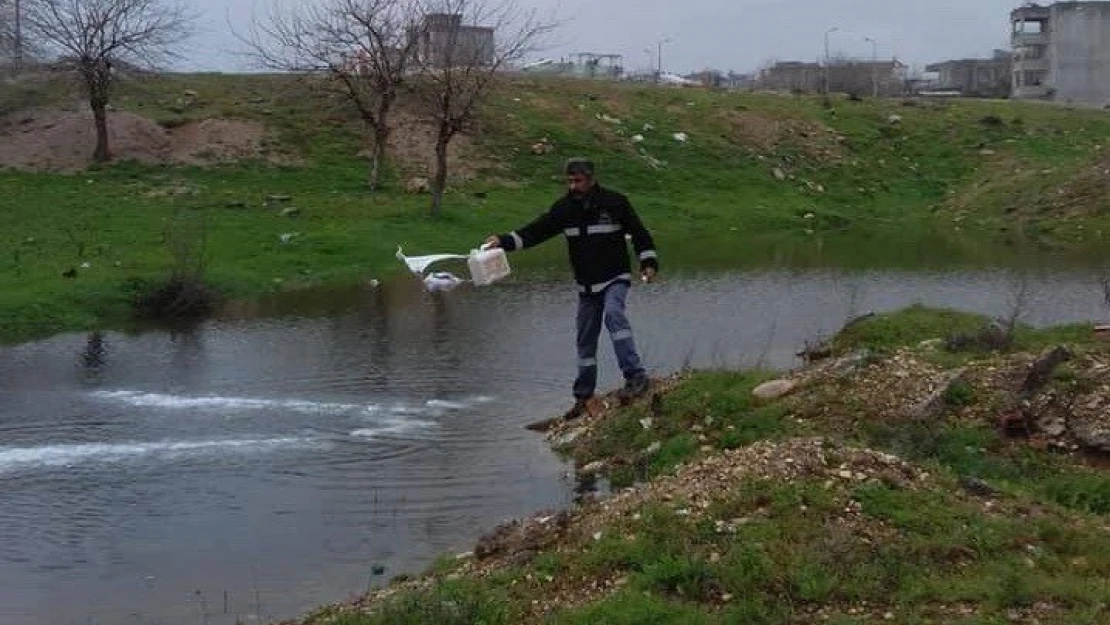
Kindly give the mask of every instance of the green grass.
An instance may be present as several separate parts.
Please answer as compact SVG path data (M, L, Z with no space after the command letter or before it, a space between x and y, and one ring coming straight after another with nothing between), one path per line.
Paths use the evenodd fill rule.
M605 623L780 624L817 621L807 617L820 608L836 622L882 623L886 612L894 613L898 623L951 622L999 622L1010 610L1048 602L1058 609L1042 623L1096 623L1107 615L1109 559L1100 528L1051 513L1041 519L984 515L979 504L940 490L895 490L886 486L864 485L841 492L810 481L788 484L753 478L733 493L720 493L711 514L744 515L752 519L731 533L715 532L674 512L678 504L652 504L637 518L606 529L606 536L575 549L544 553L525 568L471 582L443 582L423 591L387 601L375 616L350 616L335 622L350 625L389 623L522 623L533 601L548 598L548 585L564 581L621 578L623 587L596 601L552 614L545 622L554 624ZM858 523L895 534L895 538L868 541L838 521L848 500L859 502ZM958 603L974 606L975 620L948 620L937 606ZM861 614L848 612L866 606Z
M894 312L860 319L839 332L831 341L834 352L841 354L864 349L879 353L906 346L913 347L927 341L942 340L944 350L957 352L956 360L965 360L991 350L991 346L973 343L966 347L947 347L949 340L960 337L975 337L995 326L1008 324L1006 319L992 319L982 315L953 310L938 309L921 305L913 305ZM997 345L996 349L1015 350L1036 350L1060 344L1090 344L1094 339L1093 330L1089 324L1064 325L1045 328L1034 328L1018 322L1013 329L1010 345Z
M919 268L975 265L1092 263L1101 258L1100 210L1070 216L1068 225L1086 225L1087 239L1023 236L998 226L1018 222L1039 233L1061 220L1040 210L991 222L998 201L979 192L984 175L1003 178L1015 161L1028 170L1050 164L1061 172L1082 170L1097 155L1094 149L1110 131L1110 118L1101 113L1001 102L963 102L907 108L897 101L837 102L830 111L811 98L662 89L577 81L516 79L500 87L484 110L467 161L475 177L452 186L442 219L427 217L428 197L401 193L401 181L413 171L412 163L390 163L382 193L366 193L357 127L342 101L312 85L286 77L197 74L156 77L121 85L114 105L172 126L213 116L261 120L276 132L283 150L301 158L296 165L282 167L255 162L212 168L145 166L123 163L74 175L0 173L0 209L9 224L0 235L0 287L3 291L1 342L124 322L128 313L124 285L131 279L161 277L172 263L162 237L176 214L185 213L204 226L208 280L228 296L248 296L321 284L345 284L395 274L400 267L391 255L399 243L412 252L470 249L491 232L516 228L545 208L561 193L560 166L566 157L583 153L597 160L604 183L627 192L657 238L665 272L774 266L798 267ZM74 95L64 84L29 82L7 89L0 98L0 112L65 101ZM555 243L512 259L520 274L567 275L561 245ZM290 195L302 214L293 220L262 204L268 194ZM556 147L551 154L533 155L529 146L545 137ZM988 114L1008 121L1002 128L979 123ZM290 245L278 243L282 233L300 233ZM953 221L954 210L984 218ZM979 155L981 145L997 150L995 159ZM71 267L79 270L76 281L60 277ZM622 119L620 126L597 119L600 114ZM678 130L690 135L686 144L671 138ZM776 167L791 178L780 181L772 174ZM891 113L903 116L899 125L887 122ZM184 227L197 242L200 227Z
M599 460L619 459L610 477L613 487L621 487L671 472L677 466L698 457L704 444L713 449L733 449L761 440L783 437L794 431L785 417L785 407L775 404L763 404L753 398L751 392L758 384L773 377L764 373L697 372L673 392L666 394L662 402L662 413L656 415L648 405L638 405L622 411L573 444L557 449L569 454L579 466ZM659 451L649 452L654 444Z

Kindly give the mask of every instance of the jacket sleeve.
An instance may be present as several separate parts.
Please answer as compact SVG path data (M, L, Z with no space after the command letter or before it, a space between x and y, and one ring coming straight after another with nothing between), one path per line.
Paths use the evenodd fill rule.
M561 214L557 204L523 227L510 233L498 235L501 247L508 252L526 249L540 244L559 234L563 230Z
M653 237L643 224L638 215L627 198L623 198L623 212L622 221L625 231L631 235L633 246L642 270L650 267L657 272L659 268L658 257Z

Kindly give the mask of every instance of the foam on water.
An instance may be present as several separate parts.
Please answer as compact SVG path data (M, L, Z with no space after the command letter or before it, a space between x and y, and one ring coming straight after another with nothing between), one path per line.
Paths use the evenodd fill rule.
M134 406L173 409L260 410L287 410L310 414L335 414L359 412L372 413L380 409L378 405L370 404L336 403L291 399L270 399L217 396L200 396L194 397L136 391L118 390L116 391L95 391L92 396L99 398L118 401Z
M481 396L454 401L439 399L428 400L421 405L415 406L399 403L387 407L377 404L365 404L324 402L296 399L269 399L223 396L186 396L128 390L94 391L93 396L100 399L121 402L132 406L176 410L217 410L232 411L255 410L284 410L307 414L348 414L373 415L386 411L394 414L415 415L465 410L476 405L494 401L489 397Z
M435 427L435 423L430 421L411 419L389 419L381 422L372 427L362 428L350 432L349 436L354 438L369 439L378 437L384 435L401 435L416 431L426 430Z
M285 438L182 441L62 444L27 447L0 447L0 474L21 469L49 467L68 467L81 464L122 462L130 460L154 457L160 460L173 460L178 458L232 450L242 450L248 452L265 452L282 448L302 448L322 444L322 439L284 437Z

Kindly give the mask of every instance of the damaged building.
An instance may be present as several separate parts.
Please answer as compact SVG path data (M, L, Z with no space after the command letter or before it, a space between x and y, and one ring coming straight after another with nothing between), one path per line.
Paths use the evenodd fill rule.
M1008 98L1012 90L1011 79L1013 60L1011 52L1004 50L995 50L992 58L975 58L951 60L928 65L925 69L928 73L937 74L937 78L932 83L931 88L935 90L957 92L962 96L988 98Z
M493 28L473 25L464 25L462 15L456 14L437 13L427 15L417 33L419 38L418 55L422 62L432 67L440 68L469 66L474 67L489 66L495 62L495 33Z
M1023 99L1039 99L1090 106L1110 106L1110 2L1062 2L1046 6L1031 4L1014 10L1011 14L1013 56L1012 97Z

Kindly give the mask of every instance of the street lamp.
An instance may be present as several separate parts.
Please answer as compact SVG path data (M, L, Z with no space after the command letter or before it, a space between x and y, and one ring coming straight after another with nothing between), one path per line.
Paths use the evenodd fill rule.
M670 43L673 39L666 37L657 42L657 57L656 80L657 83L661 81L662 71L662 48L665 43Z
M826 30L824 36L824 51L825 61L824 84L824 93L827 97L829 93L830 53L829 49L830 45L829 36L834 32L839 31L839 28L834 26Z
M14 54L15 68L17 72L21 72L24 62L22 25L21 6L21 0L15 0L14 5Z
M865 41L872 43L872 65L871 69L872 87L872 98L878 98L879 92L877 74L877 41L871 37L865 37Z

